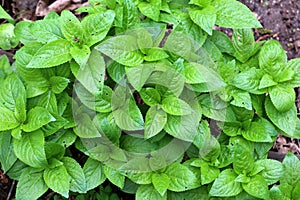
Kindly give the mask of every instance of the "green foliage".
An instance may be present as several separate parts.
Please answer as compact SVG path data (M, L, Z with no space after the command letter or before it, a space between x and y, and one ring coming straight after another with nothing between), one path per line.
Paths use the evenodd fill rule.
M13 66L4 55L0 59L0 162L2 170L12 178L18 180L16 199L37 199L50 189L63 199L75 194L77 199L119 200L116 190L134 194L136 199L188 200L195 199L298 199L300 189L300 161L291 153L287 154L282 163L267 158L267 154L278 134L293 138L300 138L300 122L297 116L294 88L300 86L300 59L288 60L282 46L275 40L255 42L251 28L260 28L260 24L246 6L235 0L122 0L89 0L90 5L76 10L87 13L80 21L71 11L63 11L60 15L50 12L44 19L33 22L23 21L16 23L0 6L0 18L9 21L0 26L0 49L12 49L21 41L22 47L15 53ZM234 29L232 38L214 29L215 25ZM166 35L168 24L173 24L172 32Z

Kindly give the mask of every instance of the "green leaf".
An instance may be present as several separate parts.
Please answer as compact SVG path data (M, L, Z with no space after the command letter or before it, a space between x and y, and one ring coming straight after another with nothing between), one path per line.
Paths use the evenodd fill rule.
M209 193L211 196L224 197L236 196L237 195L241 192L243 191L243 189L240 183L236 182L235 181L235 180L237 176L232 169L226 169L220 173L218 177L214 182L211 188Z
M291 199L291 195L293 188L291 185L287 184L281 184L278 186L273 186L270 190L270 196L272 200L289 200Z
M149 77L154 70L155 65L151 64L142 64L136 67L125 67L126 75L130 84L138 91L140 91L143 86L146 82Z
M108 75L109 75L111 79L112 77L112 80L121 85L124 85L124 78L126 73L125 70L125 66L122 65L116 62L112 62L112 63L108 65L107 70Z
M125 180L125 176L123 175L117 170L113 168L106 166L104 166L104 173L108 180L115 185L122 189L124 186Z
M298 118L297 117L297 111L295 106L294 106L289 110L285 112L279 112L274 106L270 99L271 98L266 98L265 103L265 108L267 115L274 124L288 135L293 135L295 132Z
M0 18L3 19L13 20L13 18L4 10L2 6L0 6Z
M257 142L273 142L273 141L270 134L267 129L267 127L263 126L264 125L258 122L252 122L250 126L246 130L242 130L241 132L244 138L250 141Z
M35 40L31 40L31 42L35 42L37 41L45 44L49 42L61 39L64 39L64 37L61 31L59 20L55 19L45 19L43 20L38 20L33 23L29 24L29 33L30 35L28 39L31 37L33 39L37 39ZM23 29L21 32L22 34L26 34L27 33ZM25 25L25 29L26 29L26 25L24 23L23 27ZM21 38L25 37L21 35ZM21 25L20 29L22 27Z
M200 186L200 180L198 180L195 174L187 167L181 164L177 163L172 163L171 165L167 166L164 172L169 178L170 179L170 183L168 189L172 191L178 192L196 188Z
M69 82L70 82L69 79L68 79L64 77L56 76L54 76L50 78L51 90L52 91L54 92L52 93L58 94L62 93L65 88L67 87Z
M44 180L47 186L55 192L56 192L62 195L63 197L68 198L69 195L70 183L71 178L68 173L65 166L63 165L57 167L52 169L46 168L44 172Z
M65 149L64 146L61 145L53 142L46 142L45 145L45 151L47 160L51 159L52 158L56 158L54 159L60 160L62 159L65 153ZM63 164L62 162L61 164Z
M14 152L12 140L11 134L9 131L5 131L0 133L0 150L1 154L0 155L0 159L1 167L4 173L8 173L7 172L13 165L16 162L17 158Z
M162 60L168 58L169 56L164 50L160 48L155 47L153 48L147 49L147 54L144 58L144 60L150 62Z
M233 54L235 51L235 50L231 41L229 37L224 33L220 31L214 30L212 36L208 38L211 41L216 45L221 52L225 52L229 54Z
M266 181L262 176L258 175L257 175L253 177L252 177L249 183L243 183L242 186L245 191L249 194L255 197L263 199L269 199L269 194L268 185Z
M230 102L231 104L236 106L238 107L242 107L247 109L248 110L252 110L252 106L251 97L249 93L245 91L237 90L232 90L232 95L234 99Z
M294 187L300 180L300 162L298 158L294 155L291 153L287 153L282 163L283 165L283 173L280 179L280 182L281 184L286 183Z
M298 182L294 188L292 194L292 198L295 199L299 198L300 194L300 182Z
M267 88L272 86L276 86L277 84L273 79L273 77L268 74L264 74L261 80L259 85L259 89Z
M61 40L56 40L48 43L43 46L39 49L37 51L33 56L30 61L27 65L26 67L29 68L47 68L59 65L64 63L70 60L72 57L70 53L70 49L71 47L70 43L66 40L60 39Z
M93 122L89 115L86 113L88 111L84 111L86 112L80 113L74 115L74 120L76 124L76 126L74 129L75 134L80 137L83 138L94 138L101 137L101 135L96 127Z
M270 98L272 102L276 109L280 112L285 112L291 109L295 104L296 95L294 89L289 85L287 85L279 84L269 89Z
M6 78L4 82L1 86L0 95L0 103L1 107L0 108L3 109L0 113L2 113L0 115L4 115L5 112L7 116L0 117L1 118L1 122L5 122L6 117L8 119L6 120L11 120L12 124L8 123L5 125L9 126L13 126L15 120L17 120L21 122L25 121L26 117L26 92L23 84L21 80L15 75L11 75ZM12 110L10 111L14 112L14 118L12 115L7 109Z
M198 6L202 7L206 7L210 5L212 1L213 0L190 0L189 3L190 4L198 5Z
M144 122L143 117L137 105L136 104L134 99L128 87L125 87L119 86L115 89L115 93L112 96L112 108L113 112L112 112L116 123L121 129L131 131L136 130L140 130L144 129Z
M89 47L86 45L78 46L76 45L72 47L71 46L70 53L74 59L78 64L80 67L84 67L86 64L89 58L91 52Z
M112 108L112 106L111 104L113 92L111 88L105 85L103 87L103 91L100 95L100 93L94 94L90 93L83 85L79 83L75 83L74 87L76 94L82 103L89 108L96 111L103 113L111 112Z
M204 30L210 35L212 35L212 31L214 27L216 21L217 15L215 8L212 6L208 6L200 10L194 10L189 12L189 14L192 20Z
M123 31L127 30L136 26L140 23L140 18L139 13L137 7L133 1L134 0L123 0L123 18L122 23L123 27Z
M216 24L227 28L233 28L237 29L248 28L260 28L262 27L252 12L243 4L235 0L228 1L226 0L214 0L211 5L215 7L217 14Z
M161 102L161 98L160 94L157 89L152 88L148 87L146 88L142 88L139 93L142 99L147 105L152 106L153 106L160 103Z
M152 199L159 200L167 200L167 196L166 192L162 197L160 194L152 185L140 185L136 193L136 200L154 200Z
M47 91L49 92L43 94L38 97L37 107L38 105L38 107L42 107L46 109L51 113L58 113L58 110L57 99L54 93L50 91Z
M150 18L155 21L159 21L160 12L161 6L161 0L150 0L149 3L144 2L140 2L138 5L138 7L142 14Z
M166 193L170 183L170 179L166 174L162 173L160 174L154 173L152 176L152 183L154 187L161 196L164 196Z
M274 77L277 75L278 71L282 69L282 67L281 65L286 63L287 61L287 57L285 51L279 42L275 40L268 40L261 49L259 55L259 65L261 69L263 69Z
M212 182L217 178L220 173L220 171L217 167L211 166L207 163L205 162L204 161L201 165L200 171L201 173L201 183L202 185L211 183Z
M0 25L0 34L1 38L0 43L0 48L2 48L4 50L8 50L17 46L19 42L14 33L14 25L9 23L5 23Z
M63 10L61 14L60 21L61 26L61 30L64 36L67 40L71 42L75 42L77 41L81 43L83 42L84 38L84 32L81 24L77 17L68 10Z
M164 128L165 131L176 138L186 141L192 142L197 134L197 128L199 120L193 115L189 115L179 116L168 115L167 118L167 122Z
M238 174L244 174L246 175L251 172L254 168L254 160L252 154L252 152L250 151L245 147L238 144L234 146L234 154L233 167L234 171Z
M244 63L252 56L256 53L255 48L254 50L255 44L253 31L250 29L235 29L233 32L232 39L232 43L235 50L234 54L237 59L241 62Z
M189 104L188 104L184 101L176 97L170 96L168 97L167 97L162 100L162 104L161 106L163 110L167 113L172 115L176 115L178 116L191 114L193 111Z
M98 51L94 50L92 50L92 51L89 58L88 59L87 64L80 68L80 69L76 75L75 74L76 77L80 82L90 93L95 94L100 93L104 90L103 89L105 74L105 66L106 68L105 62L103 57Z
M36 107L32 109L28 112L28 114L27 119L25 124L23 124L21 128L26 132L30 132L34 131L51 122L56 121L56 120L49 112L46 108L40 107Z
M299 74L300 70L300 59L298 58L294 58L296 59L292 59L287 62L286 68L289 69L293 70L296 73L294 74ZM292 87L299 87L300 85L300 77L296 75L295 75L293 79L290 83Z
M113 23L115 18L115 14L116 13L111 10L109 10L103 13L100 13L89 15L83 19L81 23L84 30L85 30L86 36L87 38L85 42L89 47L93 45L98 42L102 41L105 37L110 29Z
M43 171L37 170L33 168L27 168L21 175L19 181L17 185L16 195L16 199L37 199L41 196L48 190L48 186L45 183L43 179Z
M101 163L101 162L88 158L88 159L84 165L83 170L85 176L86 182L86 191L88 191L95 188L104 182L106 178L104 174L103 167Z
M77 161L72 158L68 157L64 157L61 161L63 162L66 169L71 179L70 186L70 190L74 192L85 193L86 191L86 182L85 175L82 168L81 167Z
M262 94L266 91L264 90L259 89L260 81L262 78L264 74L265 73L261 70L256 68L251 68L246 70L245 70L235 76L231 82L231 84L232 84L238 88L249 92L255 94Z
M259 173L265 180L268 184L269 185L271 185L279 181L281 176L283 175L283 167L281 163L281 162L275 160L267 159L263 159L261 160L257 160L255 163L256 165L264 168L264 170Z
M20 124L20 123L16 118L13 112L13 111L10 110L4 107L0 107L0 120L1 118L0 125L0 131L10 130L15 128L19 126Z
M21 140L15 139L14 142L14 151L17 157L23 162L32 167L37 168L43 168L48 165L47 164L45 152L44 147L45 141L43 133L39 130L32 132L23 134Z
M128 66L136 66L140 65L143 61L143 57L141 53L138 50L137 42L135 37L128 35L120 35L108 39L104 41L94 48L98 50L121 64Z
M147 111L145 119L145 130L144 135L146 139L148 139L155 136L156 135L161 131L162 131L164 127L167 122L167 115L159 106L155 105L151 107L149 107L151 108Z

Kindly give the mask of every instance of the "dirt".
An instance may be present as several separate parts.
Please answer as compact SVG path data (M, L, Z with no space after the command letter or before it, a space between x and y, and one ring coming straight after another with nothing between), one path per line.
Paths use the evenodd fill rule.
M240 2L246 4L257 17L263 26L263 29L255 29L255 35L257 40L275 39L280 41L287 53L289 59L300 57L300 0L240 0ZM42 1L40 0L1 0L0 3L15 19L22 20L24 19L29 20L35 20L41 17L36 15L36 7L42 6L37 3ZM299 155L300 153L300 140L291 139L279 136L275 144L272 152L282 154L291 151ZM0 169L0 200L5 199L11 199L15 190L15 181L10 180ZM67 7L75 9L82 4L83 4L88 0L72 0ZM297 90L298 96L296 101L299 112L300 110L300 89ZM0 51L0 55L5 54L12 58L12 52ZM56 1L52 0L42 0L49 5Z

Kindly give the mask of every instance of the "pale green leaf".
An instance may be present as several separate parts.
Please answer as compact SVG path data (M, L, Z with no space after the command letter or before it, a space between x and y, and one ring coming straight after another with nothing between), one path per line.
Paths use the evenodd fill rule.
M63 165L57 167L52 169L48 168L45 169L44 174L44 180L47 186L55 192L56 192L62 195L63 197L68 198L69 196L70 182L71 178L68 173L65 166Z
M258 160L254 163L257 165L264 168L259 174L260 175L263 177L268 184L269 185L273 184L279 181L281 176L283 175L283 168L282 163L276 160L268 159L261 159L263 160Z
M286 183L292 186L296 186L296 185L300 180L300 161L296 156L291 153L287 153L282 163L283 167L283 173L280 179L280 182L281 184Z
M84 40L84 31L80 22L76 16L71 12L68 10L63 10L61 14L60 20L61 30L64 36L68 41L73 42L78 42L82 43Z
M162 131L167 121L167 115L159 106L155 105L151 107L149 107L151 108L147 111L145 119L145 130L144 135L146 139L148 139L156 135L161 131Z
M14 142L14 151L17 157L23 162L32 167L37 168L43 168L47 166L47 162L44 147L45 142L44 135L41 130L39 130L32 132L23 134L21 140L15 139Z
M98 186L104 182L106 178L104 174L103 167L101 163L101 162L88 158L88 159L84 165L83 170L85 177L87 186L86 190L88 191Z
M153 48L147 49L146 54L147 54L144 58L144 60L150 62L162 60L168 58L169 56L164 50L160 48L155 47Z
M189 14L192 20L198 25L205 31L210 35L212 35L212 31L214 27L217 18L217 14L215 8L212 6L206 6L206 7L200 10L194 10L189 12Z
M263 176L257 175L253 177L252 177L249 183L243 183L242 186L245 191L249 194L255 197L262 199L269 199L269 194L268 185L266 181Z
M161 196L152 185L140 185L136 193L136 200L167 200L167 194L163 194L165 195Z
M187 115L193 113L193 109L191 108L189 104L182 100L176 97L169 96L162 100L162 104L161 106L164 111L169 114L174 115L180 116L183 115Z
M155 21L157 21L159 20L161 5L161 0L150 0L148 4L148 2L140 2L138 5L138 7L142 14L150 18Z
M158 173L154 173L152 176L152 183L154 187L161 196L164 196L166 193L170 183L170 179L167 175L163 173L159 174Z
M0 159L1 167L4 173L8 173L7 172L13 165L16 162L17 158L14 152L12 140L11 134L9 131L5 131L0 133L0 150L1 154L0 155Z
M130 84L138 91L140 91L143 86L146 82L149 77L154 70L155 65L151 63L147 64L142 64L136 67L125 67L126 75Z
M79 66L84 67L86 64L89 58L91 52L89 47L85 45L79 46L76 45L76 46L71 47L70 52L70 53L74 59L78 64Z
M19 125L20 127L20 123L16 118L13 112L13 111L10 110L4 107L0 107L0 130L3 131L13 129L18 127Z
M273 86L277 85L277 84L273 79L273 77L268 74L264 74L261 80L259 85L259 89L267 88Z
M295 104L296 95L294 89L290 85L286 85L280 84L270 88L269 91L270 98L272 102L276 109L280 112L286 112L292 108Z
M48 43L43 46L35 53L26 67L29 68L47 68L59 65L64 63L70 60L72 57L70 53L70 49L71 47L70 43L66 40L60 39L61 40L56 40Z
M48 190L48 186L45 183L43 179L43 171L40 171L33 168L27 168L21 175L19 181L17 185L16 194L16 199L20 200L24 199L37 199L41 196Z
M64 39L64 37L62 34L60 26L59 20L55 19L47 19L42 20L38 20L33 23L32 22L29 26L30 33L26 33L31 37L36 39L37 40L32 40L32 42L37 41L45 44L52 41L60 39ZM21 30L21 33L24 34L26 30ZM21 35L21 38L25 37Z
M104 173L108 180L115 185L122 189L124 186L125 180L125 176L123 175L117 170L113 168L106 166L104 166Z

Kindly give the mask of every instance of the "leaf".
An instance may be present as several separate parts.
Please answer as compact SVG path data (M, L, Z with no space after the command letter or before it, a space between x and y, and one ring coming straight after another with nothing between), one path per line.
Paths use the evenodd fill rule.
M220 173L218 177L214 182L211 188L209 193L211 196L224 197L236 196L237 195L241 192L243 191L243 189L240 183L236 182L235 181L235 180L237 176L232 169L226 169Z
M218 48L221 52L224 52L229 54L233 54L235 50L231 41L229 37L224 33L220 31L213 30L212 34L213 35L209 37L209 40L213 42Z
M266 91L264 90L259 89L260 81L262 78L264 74L265 73L261 70L256 68L251 68L246 70L245 70L235 76L231 82L231 84L235 86L240 89L247 91L254 94L262 94Z
M98 50L112 59L123 65L130 66L136 66L140 65L143 61L143 57L141 53L138 50L137 42L135 37L128 35L120 35L108 39L104 41L94 48Z
M241 132L244 138L250 141L257 142L273 142L273 139L272 139L270 134L267 129L267 127L263 126L264 125L258 122L252 122L250 126L250 127L245 130L242 130Z
M178 116L168 115L167 118L167 122L164 128L165 131L169 134L176 138L186 141L192 142L197 134L198 119L195 118L194 115L190 115Z
M127 30L136 26L140 23L140 19L138 10L133 0L123 0L123 18L122 23L123 27L123 31Z
M75 42L77 41L81 43L84 41L84 31L80 22L74 14L68 10L63 10L61 14L60 20L61 30L65 38L70 42Z
M86 191L88 191L95 188L104 182L106 178L104 174L103 167L101 163L101 162L88 158L88 159L84 165L83 170L85 177L87 186L86 187Z
M275 108L280 112L286 112L291 109L294 105L296 97L294 89L289 85L287 85L279 84L269 89L270 98Z
M136 193L136 200L154 200L152 199L159 200L167 200L167 194L163 194L165 195L161 196L152 185L140 185L137 190Z
M155 21L159 21L160 12L161 6L161 0L150 0L149 3L144 2L140 2L138 5L138 7L142 14L150 18Z
M212 1L213 0L190 0L189 3L190 4L198 5L198 6L202 7L206 7L210 5Z
M2 19L13 20L13 18L4 10L2 6L0 6L0 18Z
M77 115L74 115L74 120L76 124L76 126L74 129L75 134L81 138L94 138L101 137L101 135L96 127L93 122L89 115L85 112L82 113L78 113Z
M276 86L277 84L273 79L273 77L268 74L264 74L262 78L259 85L259 89L267 88L272 86Z
M159 90L157 90L153 88L148 87L146 88L142 88L139 92L140 95L142 99L146 104L150 106L154 106L155 104L159 104L161 101L161 97L158 91Z
M161 106L163 110L167 113L172 115L176 115L178 116L191 114L193 111L189 104L188 104L184 101L176 97L170 96L168 97L167 97L162 100L162 104Z
M125 180L125 176L123 175L117 170L113 168L106 166L104 166L104 173L108 180L115 185L122 189L124 186Z
M234 154L233 167L234 171L238 174L243 174L247 175L249 173L253 171L254 167L254 160L252 154L252 152L250 151L245 147L238 144L237 143L234 147Z
M232 43L235 50L234 54L237 59L241 62L244 63L252 56L256 53L255 48L255 44L253 31L250 29L235 29L233 32L232 39Z
M89 47L100 41L104 39L111 27L115 19L115 14L116 13L111 10L109 10L103 13L98 13L89 15L83 19L81 23L84 30L85 30L86 36L87 38L85 42Z
M5 117L13 123L8 123L5 125L9 126L13 126L15 120L17 120L21 122L25 121L26 117L26 92L23 84L21 80L14 74L7 77L4 82L1 86L0 95L0 105L1 105L0 109L4 109L0 112L1 113L0 115L4 115L5 112L7 116L0 117L1 118L1 122L5 122ZM10 111L14 112L14 118L12 115L7 109L12 110Z
M145 121L145 125L144 136L147 140L148 139L155 136L156 135L161 131L162 131L164 127L167 122L167 115L159 106L155 105L151 107L150 107L146 114Z
M252 177L249 183L243 183L242 186L245 191L249 194L255 197L263 199L269 199L269 194L268 185L264 178L262 176L258 175L257 175L253 177Z
M116 62L112 62L112 63L108 65L107 70L107 72L110 78L118 84L123 85L125 85L124 80L126 72L125 71L125 66L122 65Z
M292 59L287 62L286 68L289 69L293 70L296 73L294 74L299 74L300 68L300 59L298 58L294 58L296 59ZM290 83L292 87L299 87L300 85L300 77L296 75L295 75L293 79Z
M187 190L196 188L200 186L200 182L197 178L195 174L187 167L181 164L177 163L173 163L166 167L166 168L164 172L169 178L170 179L170 183L168 189L169 190L177 192L185 191Z
M27 119L25 124L23 124L21 128L26 132L30 132L34 131L51 122L56 121L56 120L49 112L46 108L40 107L35 107L29 111L27 115Z
M133 98L131 93L127 87L123 87L119 85L115 90L115 92L112 96L112 108L113 112L112 112L116 123L121 129L131 131L144 129L144 122L143 117L140 111Z
M100 93L104 90L103 89L105 74L105 62L103 57L98 51L94 50L92 50L92 51L89 58L88 59L87 64L80 68L80 69L76 75L75 74L76 77L80 82L90 93L95 94Z
M30 23L29 28L29 36L28 40L31 37L37 39L35 40L31 40L31 42L33 42L37 41L45 44L49 42L61 39L64 39L64 37L61 31L61 25L57 19L46 19L42 20L38 20L33 23ZM23 30L21 30L21 33L25 34L27 33ZM22 39L25 36L21 36ZM25 45L27 44L26 42Z
M294 106L289 110L285 112L280 112L275 108L270 99L271 98L266 98L265 103L265 108L267 115L274 124L288 135L292 135L295 133L297 122L297 114L296 107Z
M55 192L56 192L62 195L63 197L68 198L69 195L70 183L71 178L68 173L65 166L63 165L57 167L52 169L48 168L45 169L44 174L44 180L47 186Z
M220 171L217 167L211 166L207 163L205 161L201 166L200 170L201 174L201 183L202 185L211 183L212 182L217 178L220 173Z
M147 49L147 54L144 58L144 60L150 62L162 60L168 58L169 56L162 48L152 47L154 48Z
M300 180L300 162L298 158L294 155L291 153L287 153L282 163L283 167L283 173L280 179L280 182L281 184L286 183L294 187Z
M0 155L0 159L1 167L4 173L8 173L7 172L13 165L17 160L17 158L14 152L12 140L11 134L9 131L5 131L0 133L0 150L1 154Z
M200 10L194 10L189 12L189 14L192 20L204 30L210 35L212 35L212 31L214 27L216 21L217 15L215 8L212 6L206 6L206 7Z
M45 183L43 179L43 171L37 170L33 168L28 168L24 171L23 171L18 182L16 192L16 199L37 199L43 195L48 189L48 187Z
M49 92L43 94L38 97L37 107L38 105L38 107L42 107L46 109L51 113L58 113L58 110L57 99L54 93L50 91L47 91Z
M283 175L283 168L282 164L278 161L269 159L263 159L261 160L257 160L255 163L255 165L259 166L264 167L264 170L259 173L265 180L268 184L269 185L271 185L279 181L281 176Z
M58 94L62 93L66 88L67 87L69 82L70 82L70 80L66 78L58 76L54 76L50 78L51 90L52 91L54 92L52 93Z
M79 46L76 45L72 47L71 46L70 53L74 59L78 64L80 67L84 67L86 64L90 56L90 54L91 52L89 47L85 45Z
M20 123L16 118L13 112L13 111L10 110L4 107L0 107L0 131L10 130L16 128L20 125Z
M77 161L72 158L68 157L64 157L61 161L63 162L66 169L69 175L71 180L70 185L70 190L74 192L85 193L86 191L86 182L85 175L82 168L81 167Z
M14 33L14 25L10 23L5 23L0 25L0 34L1 38L0 43L0 48L2 48L4 50L8 50L13 48L17 46L19 42Z
M14 151L16 155L21 161L30 166L36 168L44 168L48 164L46 160L46 157L44 147L45 141L43 133L39 130L32 132L23 134L21 140L15 139L14 142Z
M279 70L281 70L281 64L285 64L287 61L287 57L285 52L283 48L279 42L275 40L270 40L266 42L261 49L259 55L259 64L260 68L264 70L270 74L274 77L276 76Z
M64 63L70 60L72 57L70 53L70 49L71 47L70 43L66 40L60 39L61 40L56 40L48 43L43 46L39 49L37 51L33 56L30 61L27 65L26 67L29 68L47 68L59 65Z
M238 107L242 107L247 109L248 110L252 110L252 106L251 97L249 93L245 91L237 90L232 90L232 95L234 99L231 102L231 104L236 106Z
M151 64L141 64L141 65L131 68L133 67L126 67L125 69L127 78L130 84L138 91L140 91L143 86L146 82L149 77L154 70L155 65Z
M224 0L214 0L211 5L215 7L217 14L216 24L223 27L230 28L238 29L247 28L259 28L263 27L261 25L255 17L253 13L243 4L235 0L230 1Z
M112 106L111 104L113 92L111 88L105 85L103 85L103 89L102 93L93 94L88 91L83 85L79 83L75 83L75 84L73 87L76 93L76 94L82 103L89 108L96 111L103 113L111 112L112 108Z
M165 174L164 173L158 174L159 173L154 173L152 176L152 183L154 187L161 196L164 196L166 194L167 190L168 186L169 188L170 181L169 177Z

